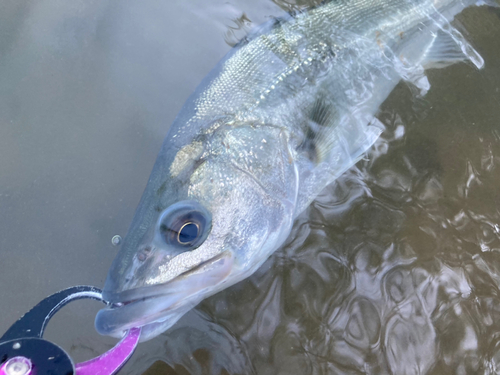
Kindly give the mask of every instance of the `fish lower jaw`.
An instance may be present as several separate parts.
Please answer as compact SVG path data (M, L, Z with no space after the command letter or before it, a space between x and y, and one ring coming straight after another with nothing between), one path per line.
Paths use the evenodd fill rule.
M120 338L123 337L124 333L131 328L141 328L141 333L140 342L146 341L156 336L165 331L173 325L189 310L196 304L185 300L178 300L171 304L161 300L161 297L150 297L150 298L116 304L119 305L100 310L96 316L95 327L99 334ZM150 312L144 311L149 307L153 307ZM163 304L163 308L157 308L162 306Z
M117 337L121 337L124 331L133 328L142 328L141 341L150 339L171 327L188 311L205 298L223 288L233 268L233 258L231 253L224 252L198 267L176 279L147 289L129 291L114 294L107 292L112 302L108 307L99 311L96 316L95 327L100 334Z

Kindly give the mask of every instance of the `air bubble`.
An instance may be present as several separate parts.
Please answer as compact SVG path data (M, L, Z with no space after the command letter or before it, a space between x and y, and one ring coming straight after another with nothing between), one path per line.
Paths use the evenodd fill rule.
M122 237L120 235L116 235L112 237L111 242L113 246L118 246L120 245L122 241Z

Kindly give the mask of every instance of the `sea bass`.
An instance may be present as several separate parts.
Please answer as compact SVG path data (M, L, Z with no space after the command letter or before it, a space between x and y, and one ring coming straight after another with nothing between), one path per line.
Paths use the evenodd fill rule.
M96 315L96 329L102 334L120 337L125 329L142 326L142 341L152 338L171 327L184 314L205 298L250 276L288 237L295 219L326 186L358 161L377 139L383 128L374 115L400 80L408 81L423 94L431 87L424 73L426 68L444 66L460 60L469 60L479 69L483 64L482 58L448 21L473 2L464 0L335 0L296 15L270 21L247 36L213 69L187 101L168 132L127 235L105 281L103 296L111 304Z

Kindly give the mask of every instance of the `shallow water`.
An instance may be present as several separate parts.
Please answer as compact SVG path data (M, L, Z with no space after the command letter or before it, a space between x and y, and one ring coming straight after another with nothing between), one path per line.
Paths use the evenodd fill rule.
M428 72L431 89L423 99L414 96L407 84L400 84L381 108L379 116L387 129L368 156L327 189L297 221L289 241L252 277L208 299L166 333L140 346L122 374L154 373L203 374L349 374L353 373L442 374L500 373L500 37L500 11L484 7L464 10L455 23L486 61L481 71L466 63ZM126 232L166 131L188 95L215 64L248 29L284 12L287 4L281 1L131 1L7 1L0 6L0 276L0 333L42 298L56 291L79 283L101 286L117 249L110 244L112 236ZM100 304L81 300L63 309L49 326L46 336L63 346L78 361L100 354L116 341L98 336L93 329L93 318Z

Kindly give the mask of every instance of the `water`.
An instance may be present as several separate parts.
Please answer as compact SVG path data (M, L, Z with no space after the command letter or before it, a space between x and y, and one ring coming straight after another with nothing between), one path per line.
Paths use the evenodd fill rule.
M379 117L388 129L366 159L328 188L297 221L289 241L251 278L203 302L168 332L140 346L122 374L155 373L244 374L386 374L489 374L500 373L500 11L473 7L459 16L456 24L485 59L485 68L479 72L466 63L428 72L431 89L424 98L416 98L406 84L400 84L384 104ZM0 283L0 333L37 302L53 292L79 283L101 286L117 249L110 238L126 232L166 131L188 95L245 30L283 12L287 5L280 1L130 1L7 1L0 8ZM46 337L62 345L78 362L101 354L116 341L98 336L93 329L93 318L100 304L81 300L63 309L49 326Z

